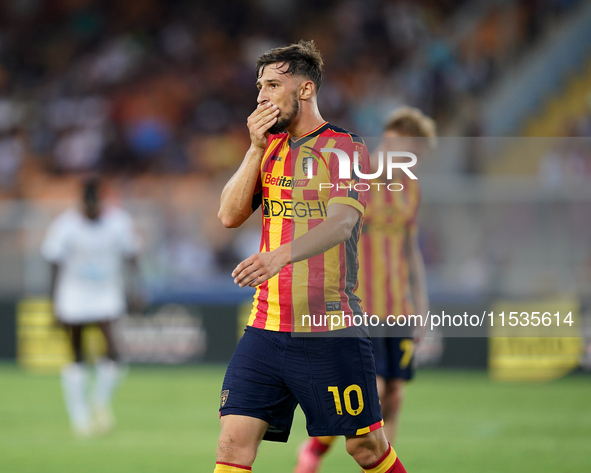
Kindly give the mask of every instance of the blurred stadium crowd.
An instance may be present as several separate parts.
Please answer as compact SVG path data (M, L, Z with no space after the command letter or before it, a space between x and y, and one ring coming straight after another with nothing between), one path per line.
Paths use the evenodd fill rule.
M399 104L410 104L435 117L441 128L462 137L487 134L479 124L477 102L506 67L514 62L578 0L526 0L488 5L461 0L433 1L357 1L307 0L202 2L151 0L127 2L84 0L21 0L3 3L0 18L0 187L5 195L26 193L26 173L20 173L27 162L29 169L58 174L94 170L119 174L153 172L213 174L234 167L245 147L245 120L255 105L253 63L262 51L303 38L314 38L324 56L326 68L320 107L327 119L363 135L376 136L386 115ZM589 116L580 123L569 123L572 133L589 135Z
M110 1L88 0L18 0L0 2L0 202L72 201L77 194L77 176L94 170L110 177L116 201L148 200L158 208L136 214L152 255L145 265L146 272L187 282L199 267L201 276L233 267L236 261L258 249L257 221L240 233L220 232L215 215L221 187L248 147L246 117L254 110L256 97L254 63L258 55L271 47L313 37L326 60L325 79L319 99L324 118L364 136L378 136L385 117L400 104L416 106L435 118L441 133L450 136L487 136L478 105L505 72L519 62L582 0L522 0L505 2L379 0L230 0L223 2L175 0ZM567 175L591 175L590 146L546 153L537 173L551 184ZM438 265L450 251L441 230L426 227L423 236L427 265ZM564 122L564 135L588 137L591 133L591 113ZM480 175L484 169L468 162L452 172ZM12 248L1 253L9 259Z

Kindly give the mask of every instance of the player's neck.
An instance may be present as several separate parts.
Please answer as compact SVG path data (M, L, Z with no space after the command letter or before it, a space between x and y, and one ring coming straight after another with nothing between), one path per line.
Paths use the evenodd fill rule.
M316 106L309 110L302 109L299 115L287 130L288 134L291 139L296 139L320 127L325 122Z

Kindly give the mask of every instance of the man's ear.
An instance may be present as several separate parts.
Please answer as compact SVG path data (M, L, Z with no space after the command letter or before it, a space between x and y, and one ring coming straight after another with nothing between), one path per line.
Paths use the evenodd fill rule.
M309 80L308 81L304 81L301 85L300 90L300 99L305 100L309 99L314 95L315 87L313 81Z

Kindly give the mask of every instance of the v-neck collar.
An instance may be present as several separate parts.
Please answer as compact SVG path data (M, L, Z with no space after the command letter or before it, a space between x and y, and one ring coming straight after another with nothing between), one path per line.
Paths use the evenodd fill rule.
M297 148L309 141L311 139L317 136L321 133L326 130L329 125L329 123L325 121L325 122L315 129L301 136L294 140L295 139L288 138L290 148Z

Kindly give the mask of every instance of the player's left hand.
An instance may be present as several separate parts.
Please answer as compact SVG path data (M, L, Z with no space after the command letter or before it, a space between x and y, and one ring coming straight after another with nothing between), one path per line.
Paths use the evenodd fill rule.
M279 273L281 269L289 263L289 258L290 254L288 245L283 245L273 251L255 254L243 261L236 267L232 273L235 283L242 287L248 286L255 287Z

